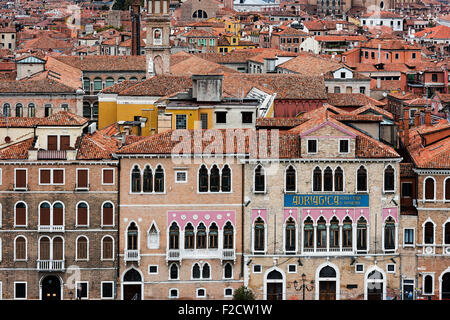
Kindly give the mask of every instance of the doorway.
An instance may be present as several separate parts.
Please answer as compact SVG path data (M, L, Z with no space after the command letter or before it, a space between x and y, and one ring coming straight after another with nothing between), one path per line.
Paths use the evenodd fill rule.
M385 292L384 276L383 275L380 271L374 270L369 273L368 274L366 279L367 285L366 283L367 288L366 295L367 300L384 300Z
M142 278L140 272L133 268L128 270L123 277L122 286L123 294L122 296L123 300L143 300L142 293Z
M322 268L319 273L319 291L318 300L336 300L337 285L336 284L337 274L335 269L328 265Z
M57 276L51 275L45 277L42 281L41 286L41 296L42 300L61 300L61 282L60 280Z
M273 270L267 274L266 281L266 294L267 300L283 300L283 276L280 272L276 270Z
M441 295L441 299L444 300L450 300L450 272L446 272L442 277Z

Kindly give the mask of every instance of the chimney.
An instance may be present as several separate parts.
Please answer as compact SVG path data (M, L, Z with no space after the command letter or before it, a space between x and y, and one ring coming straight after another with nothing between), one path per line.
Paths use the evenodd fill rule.
M420 126L420 112L416 112L414 116L414 126L416 127Z
M381 78L379 77L377 77L376 82L377 80L377 84L376 85L378 89L381 88Z
M403 136L404 142L403 140L404 146L405 148L409 146L409 110L408 108L404 108L404 112L403 123L404 123L403 128Z
M428 106L425 110L425 115L424 124L427 126L431 126L431 110Z

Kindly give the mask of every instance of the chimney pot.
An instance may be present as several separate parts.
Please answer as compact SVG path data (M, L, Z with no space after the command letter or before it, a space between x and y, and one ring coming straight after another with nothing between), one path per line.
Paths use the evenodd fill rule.
M431 110L428 106L425 110L425 117L424 122L425 120L425 125L430 126L431 126Z

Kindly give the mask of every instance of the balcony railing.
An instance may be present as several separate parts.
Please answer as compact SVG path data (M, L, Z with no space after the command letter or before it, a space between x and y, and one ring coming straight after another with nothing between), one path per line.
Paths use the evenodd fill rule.
M37 157L38 160L66 160L67 158L66 150L38 150Z
M167 260L170 261L180 261L181 259L180 250L178 249L169 249L167 253Z
M140 261L140 251L138 250L125 250L125 261Z
M39 225L38 227L38 231L41 232L64 232L64 229L65 231L64 225Z
M38 271L64 271L64 260L38 260L37 263L37 267Z
M235 260L235 249L223 249L222 254L222 260Z

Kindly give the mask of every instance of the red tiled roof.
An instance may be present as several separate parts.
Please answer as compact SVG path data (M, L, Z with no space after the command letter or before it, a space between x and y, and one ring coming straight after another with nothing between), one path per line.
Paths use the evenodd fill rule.
M35 138L30 138L25 140L24 140L11 145L4 148L0 149L0 159L28 159L28 150L32 147L34 139Z
M344 107L357 106L359 107L369 105L369 104L377 106L383 106L384 104L380 102L361 93L328 93L328 104L338 107Z

